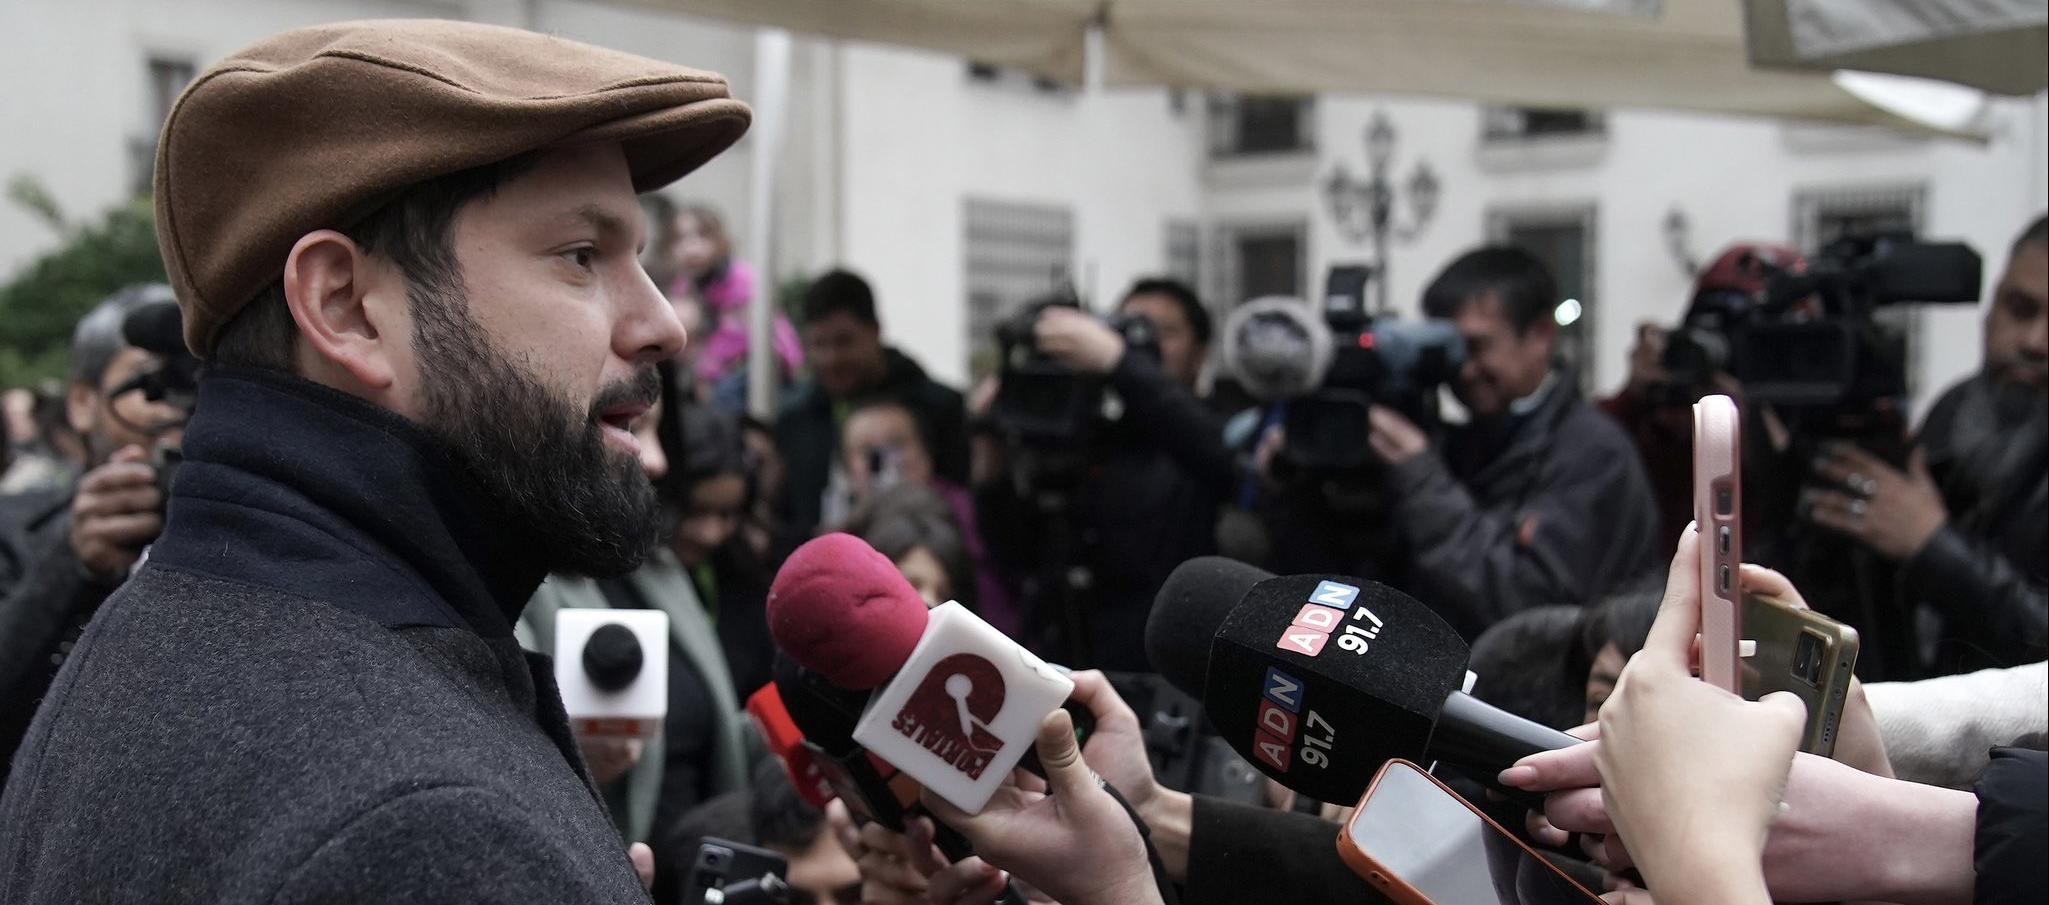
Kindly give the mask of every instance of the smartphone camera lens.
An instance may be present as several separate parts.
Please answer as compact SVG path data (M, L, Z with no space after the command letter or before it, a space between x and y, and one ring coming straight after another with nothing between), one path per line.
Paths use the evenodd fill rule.
M1810 632L1803 631L1796 641L1791 671L1794 677L1810 686L1818 686L1822 664L1823 642L1819 637Z

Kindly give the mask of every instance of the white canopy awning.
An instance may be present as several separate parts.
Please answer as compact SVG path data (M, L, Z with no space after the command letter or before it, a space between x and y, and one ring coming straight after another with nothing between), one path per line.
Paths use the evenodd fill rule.
M1089 30L1103 34L1102 82L1108 87L1170 86L1255 93L1388 93L1465 99L1508 106L1659 109L1927 128L1870 105L1820 72L1760 71L1748 63L1742 6L1728 0L1034 0L621 0L741 23L784 27L798 32L919 47L1028 70L1071 85L1083 81Z
M2049 0L1745 0L1750 61L1761 67L1814 70L1848 69L1945 80L1999 94L2030 95L2049 87Z

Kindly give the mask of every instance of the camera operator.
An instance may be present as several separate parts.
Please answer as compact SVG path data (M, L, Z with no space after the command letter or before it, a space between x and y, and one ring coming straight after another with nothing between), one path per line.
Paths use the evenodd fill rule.
M1920 623L1940 622L1938 635L1921 632L1921 656L1938 675L1991 666L2011 666L2044 658L2049 619L2044 580L2049 577L2049 488L2049 405L2045 405L2045 384L2049 384L2049 229L2039 217L2016 241L1985 318L1983 370L1947 391L1930 412L1905 470L1845 443L1826 447L1815 471L1834 486L1812 490L1808 517L1898 564L1901 589L1924 607Z
M163 357L126 342L122 329L130 314L160 305L175 312L175 298L167 285L128 287L97 305L75 328L66 404L68 422L86 442L89 469L74 486L25 493L9 500L9 508L22 516L16 530L1 533L0 561L15 564L1 573L12 578L0 587L0 714L0 766L10 760L51 681L101 602L124 581L145 547L162 529L164 504L156 462L159 451L176 449L187 412L175 404L150 400L136 379L163 369Z
M1675 350L1671 331L1651 323L1640 324L1631 350L1628 380L1620 392L1595 404L1622 425L1640 453L1660 514L1659 547L1673 546L1693 518L1692 429L1691 405L1701 396L1719 393L1742 399L1742 387L1726 369L1726 359L1717 366L1699 355L1688 355L1683 340ZM1791 246L1766 243L1739 243L1726 248L1699 276L1680 328L1681 332L1728 309L1753 307L1764 298L1775 274L1804 272L1806 260ZM1746 411L1745 427L1764 425L1761 411ZM1746 518L1746 531L1759 527ZM1746 429L1746 444L1754 439Z
M1078 558L1091 577L1079 625L1061 610L1072 604L1046 589L1025 595L1029 634L1055 658L1072 665L1124 671L1148 672L1141 641L1152 598L1173 568L1187 559L1214 551L1218 507L1234 475L1234 457L1222 440L1222 425L1193 391L1208 354L1211 322L1193 291L1172 280L1149 279L1136 282L1118 305L1119 316L1140 319L1157 341L1157 350L1135 348L1124 333L1078 307L1054 303L1040 308L1030 330L1038 353L1085 381L1098 382L1114 395L1113 418L1090 411L1088 428L1072 441L1081 448L1065 450L1071 503L1071 527L1048 524L1063 515L1031 511L1037 489L996 481L977 488L981 523L993 553L1016 574L1044 573L1047 556L1059 556L1052 532L1069 529L1079 534ZM1016 469L1034 469L1014 454L999 474L1014 477ZM998 422L1004 402L999 389Z
M1422 302L1426 316L1452 321L1467 345L1467 359L1452 387L1472 421L1449 430L1440 445L1395 409L1379 404L1371 410L1370 448L1390 467L1384 481L1393 507L1386 517L1406 543L1405 590L1436 602L1445 617L1469 638L1513 613L1545 604L1592 602L1655 567L1656 509L1638 456L1621 430L1582 399L1572 377L1556 367L1555 283L1543 264L1523 250L1487 246L1454 260L1427 288Z

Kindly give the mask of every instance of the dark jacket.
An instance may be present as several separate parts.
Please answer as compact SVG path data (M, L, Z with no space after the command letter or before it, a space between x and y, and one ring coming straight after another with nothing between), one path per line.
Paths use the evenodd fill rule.
M224 371L204 378L164 531L140 570L100 610L38 712L0 804L0 902L646 902L626 853L582 766L545 658L520 651L511 624L543 576L539 540L509 524L427 436L399 417L339 393L286 377Z
M1634 446L1614 422L1584 402L1565 376L1559 375L1533 409L1492 427L1471 426L1450 431L1440 453L1426 453L1389 470L1390 519L1405 542L1407 556L1398 585L1434 608L1470 639L1503 618L1533 607L1553 604L1590 605L1633 580L1659 573L1658 512Z
M2049 652L2049 454L2049 415L2039 391L2004 390L1981 374L1947 391L1932 408L1918 439L1942 493L1949 520L1899 571L1903 591L1940 615L1940 632L1932 648L1936 675L2018 665L2043 659ZM2026 414L2018 419L1999 415L1997 396L2013 392Z
M93 615L117 585L88 575L69 543L71 488L30 492L0 500L0 788L4 788L5 769L23 739L37 707Z
M1294 905L1298 903L1382 903L1390 901L1344 864L1335 843L1341 827L1315 816L1227 802L1199 795L1194 797L1183 905Z
M775 427L777 445L785 460L787 477L782 504L784 522L794 530L808 534L819 525L821 505L840 446L841 404L852 400L833 400L813 381L807 381L797 387L782 406ZM968 436L962 394L930 379L916 362L892 348L885 348L885 374L880 383L861 394L862 398L888 398L908 406L919 422L939 476L965 487L969 479Z
M1980 802L1974 844L1975 902L1985 905L2036 905L2049 897L2049 863L2042 856L2049 843L2049 756L2040 751L2015 748L1997 748L1975 789Z
M1049 519L1006 484L977 489L977 512L985 539L1007 575L1039 576L1039 592L1026 595L1028 633L1045 654L1069 666L1133 672L1151 671L1144 654L1144 627L1156 594L1174 568L1189 558L1215 553L1218 510L1235 474L1234 453L1224 444L1222 423L1200 399L1166 376L1153 356L1125 354L1106 382L1122 407L1118 417L1101 424L1082 462L1080 481L1071 494L1073 538L1080 564L1087 566L1091 579L1083 601L1086 645L1067 640L1058 597L1042 590L1053 581L1043 575L1061 558Z

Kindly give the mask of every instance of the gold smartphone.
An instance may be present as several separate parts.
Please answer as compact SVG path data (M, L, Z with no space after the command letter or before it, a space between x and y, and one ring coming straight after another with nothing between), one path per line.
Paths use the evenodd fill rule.
M1743 661L1741 672L1742 696L1752 701L1778 691L1790 692L1803 699L1808 713L1800 751L1831 757L1860 645L1857 630L1824 615L1758 593L1743 594L1742 624L1745 636L1755 642L1755 653Z

